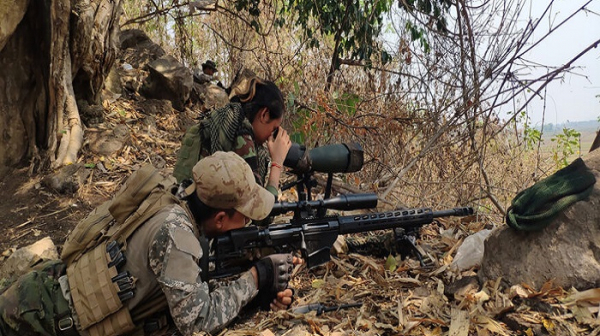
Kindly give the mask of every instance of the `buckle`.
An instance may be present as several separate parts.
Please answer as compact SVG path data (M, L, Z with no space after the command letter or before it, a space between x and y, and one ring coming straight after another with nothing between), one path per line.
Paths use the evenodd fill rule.
M71 316L58 320L57 326L60 331L64 331L70 329L74 326L74 322Z

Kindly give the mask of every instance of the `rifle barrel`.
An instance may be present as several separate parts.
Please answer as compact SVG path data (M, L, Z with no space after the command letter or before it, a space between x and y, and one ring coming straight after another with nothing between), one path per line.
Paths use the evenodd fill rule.
M399 227L408 228L428 224L432 222L434 218L452 216L465 216L473 213L472 207L463 207L433 212L430 208L421 208L401 210L351 216L338 217L339 225L339 234L356 233L377 230L382 230Z
M433 211L433 217L435 218L439 217L458 216L466 216L471 215L475 212L474 211L472 207L459 207L455 208L446 210Z

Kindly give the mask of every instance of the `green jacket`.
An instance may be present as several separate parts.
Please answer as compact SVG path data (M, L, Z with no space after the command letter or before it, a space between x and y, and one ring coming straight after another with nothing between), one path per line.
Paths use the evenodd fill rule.
M181 147L179 151L173 174L179 183L186 178L191 178L192 169L199 160L218 151L233 151L245 160L250 166L259 185L265 186L268 163L270 159L268 151L264 146L259 146L255 143L252 126L245 116L240 103L230 103L225 106L210 112L197 124L189 128L183 138ZM265 188L278 197L278 191L272 185Z

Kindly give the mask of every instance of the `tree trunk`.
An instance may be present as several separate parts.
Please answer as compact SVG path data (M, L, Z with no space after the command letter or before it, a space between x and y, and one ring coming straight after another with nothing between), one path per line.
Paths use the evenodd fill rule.
M3 144L0 148L0 174L8 168L29 163L31 171L57 167L77 161L77 156L83 142L83 128L76 102L80 98L91 104L100 103L100 95L104 80L115 59L117 49L118 23L122 1L98 0L62 0L38 1L16 0L9 8L0 6L0 68L4 69L0 73L0 134ZM4 10L15 23L5 21L6 16Z

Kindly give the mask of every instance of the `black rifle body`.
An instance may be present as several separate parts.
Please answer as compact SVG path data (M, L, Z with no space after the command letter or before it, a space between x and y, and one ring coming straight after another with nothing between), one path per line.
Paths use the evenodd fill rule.
M300 251L309 268L323 264L330 260L330 251L339 234L346 234L400 228L410 231L432 222L435 218L451 216L465 216L473 214L473 209L469 207L460 207L447 210L434 211L429 208L420 208L355 215L343 216L325 216L317 218L299 218L295 216L289 223L273 224L265 228L255 226L232 230L214 239L211 247L213 252L209 260L215 264L215 271L211 272L210 278L218 278L237 274L243 270L226 266L230 261L242 258L253 248L272 248L278 253L286 253Z

